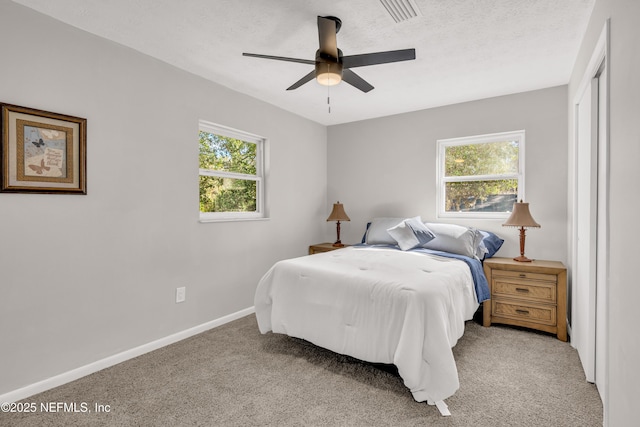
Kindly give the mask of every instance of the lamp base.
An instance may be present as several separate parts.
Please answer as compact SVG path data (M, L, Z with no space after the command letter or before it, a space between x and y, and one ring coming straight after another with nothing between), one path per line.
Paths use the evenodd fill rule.
M512 259L519 262L532 262L533 260L526 257L522 255L523 256L516 257Z
M341 243L340 234L340 221L338 220L336 225L337 239L333 245L333 247L343 247L345 246Z

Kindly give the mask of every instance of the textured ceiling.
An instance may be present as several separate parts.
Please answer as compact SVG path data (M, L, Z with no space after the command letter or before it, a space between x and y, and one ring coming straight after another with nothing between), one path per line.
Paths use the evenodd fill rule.
M86 31L111 40L233 89L326 125L342 123L418 110L438 106L566 84L570 73L595 0L414 0L422 15L397 24L378 0L69 0L13 0L19 3ZM292 92L285 89L313 69L310 65L244 57L241 52L248 52L313 60L318 44L316 16L338 16L343 25L337 36L338 47L347 55L410 48L416 48L416 60L364 67L354 70L376 88L365 94L345 83L330 88L331 112L327 108L328 88L312 81Z

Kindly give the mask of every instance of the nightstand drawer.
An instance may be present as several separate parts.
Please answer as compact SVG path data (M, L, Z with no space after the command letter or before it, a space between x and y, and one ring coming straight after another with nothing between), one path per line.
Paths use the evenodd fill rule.
M526 283L524 281L504 279L499 277L493 279L492 288L492 294L496 296L503 296L532 301L536 301L544 303L556 303L556 290L555 283L535 282L530 281Z
M497 299L492 301L492 316L501 317L525 321L528 323L535 323L552 326L556 326L556 307L552 306L536 305L522 304L510 301Z
M527 280L527 281L532 280L547 281L551 282L556 283L557 279L557 275L551 274L535 273L518 271L500 270L495 270L493 273L494 278L509 278Z

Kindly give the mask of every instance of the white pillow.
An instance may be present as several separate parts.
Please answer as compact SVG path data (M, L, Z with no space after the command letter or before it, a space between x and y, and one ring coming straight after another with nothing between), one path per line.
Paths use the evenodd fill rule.
M393 227L388 229L388 232L396 241L401 250L405 251L426 244L436 236L421 222L420 216L408 219Z
M389 234L387 230L403 222L406 218L374 218L371 223L366 233L365 239L365 243L371 245L381 244L396 245L397 243L395 239Z
M477 229L454 224L440 223L425 223L426 226L436 237L422 246L425 248L435 250L448 252L463 255L472 258L477 258L479 246L483 236Z

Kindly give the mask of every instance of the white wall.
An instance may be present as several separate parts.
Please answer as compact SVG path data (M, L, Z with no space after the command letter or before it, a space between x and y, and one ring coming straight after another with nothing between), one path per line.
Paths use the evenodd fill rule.
M88 195L54 195L0 194L0 395L19 388L251 306L257 281L276 260L305 254L310 243L322 241L329 209L326 199L326 128L128 49L63 24L6 0L0 0L0 101L87 118L87 171ZM269 142L268 206L271 220L265 221L202 224L198 222L197 130L199 118L267 137ZM186 303L175 304L175 290L179 285L187 288Z
M360 241L367 221L376 216L410 216L421 215L424 220L436 220L436 182L437 140L524 129L526 133L525 164L526 179L525 196L533 216L543 227L527 231L526 255L531 258L566 261L566 215L567 113L566 109L567 87L562 86L542 90L488 99L330 127L328 131L328 201L341 200L352 221L343 226L343 243ZM501 227L504 220L457 220L456 222L494 231L507 241L497 256L519 256L519 235L517 229ZM449 219L440 221L454 222Z
M638 304L640 293L637 269L633 262L639 253L633 228L636 223L640 202L636 196L640 175L638 164L640 157L640 27L640 3L636 0L597 0L570 80L568 98L572 101L606 20L610 18L610 142L609 234L610 262L608 322L608 359L609 367L608 378L609 388L608 405L605 409L605 424L611 426L627 426L636 425L638 416L637 399L640 394L640 369L637 364L640 359L640 335L636 331ZM573 130L573 121L570 115L569 130ZM571 131L570 140L574 137Z

